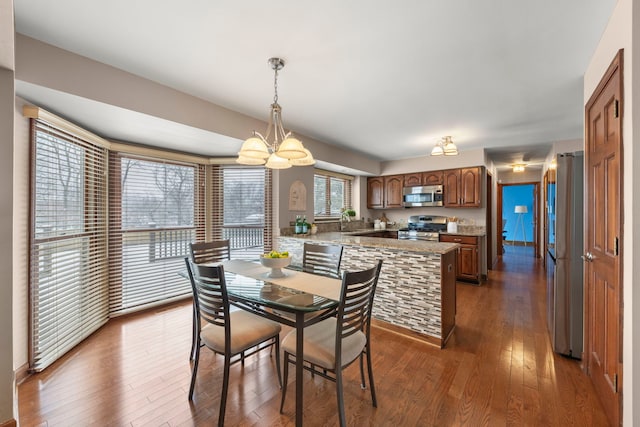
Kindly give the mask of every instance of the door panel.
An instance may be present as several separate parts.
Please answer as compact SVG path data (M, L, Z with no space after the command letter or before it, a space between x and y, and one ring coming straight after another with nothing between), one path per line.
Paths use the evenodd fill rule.
M585 298L585 348L586 368L612 425L620 425L621 403L621 390L617 381L622 376L621 306L621 251L622 247L621 194L622 189L621 176L622 136L621 132L622 112L622 50L611 65L585 108L587 185L586 227Z

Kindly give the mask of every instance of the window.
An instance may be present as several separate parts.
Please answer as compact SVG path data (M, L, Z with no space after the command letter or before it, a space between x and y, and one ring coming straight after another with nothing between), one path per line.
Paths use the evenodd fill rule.
M30 368L35 371L41 371L97 329L108 320L108 271L107 266L106 169L107 153L106 149L57 128L41 120L32 120L32 158L31 175L33 212L31 226L30 274L31 334Z
M351 208L352 203L351 199L352 185L353 177L324 171L316 171L314 177L314 215L316 219L329 218L339 218L343 208Z
M232 258L251 259L257 259L260 254L267 252L272 249L272 231L271 170L260 167L215 166L212 171L213 181L211 200L214 205L212 212L213 234L215 238L230 239Z
M189 253L189 244L196 241L197 228L196 224L198 200L195 183L199 181L200 168L196 165L175 163L127 156L112 152L110 172L111 177L110 240L111 289L110 302L111 312L116 313L152 303L186 295L191 291L189 283L177 274L184 267L184 259Z

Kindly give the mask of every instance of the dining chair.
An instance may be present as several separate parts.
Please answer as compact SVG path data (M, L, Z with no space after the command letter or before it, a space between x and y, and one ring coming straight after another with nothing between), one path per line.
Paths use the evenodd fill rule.
M363 271L345 272L342 278L341 294L336 317L329 318L305 328L303 340L303 359L306 363L304 369L336 383L336 392L339 411L340 425L345 427L346 421L343 394L343 381L342 370L358 359L360 359L361 387L366 389L363 358L366 354L370 389L373 407L377 406L371 359L370 329L373 300L382 264L380 259L376 265ZM284 356L283 383L280 412L282 413L285 401L288 376L288 364L295 363L296 353L296 333L295 329L286 335L281 344Z
M230 259L230 239L218 240L190 244L190 254L191 260L197 264L221 262ZM193 360L195 356L195 347L198 340L198 333L200 325L200 319L194 303L193 308L192 335L192 344L190 352L190 360Z
M340 278L340 267L343 250L343 246L339 245L324 245L305 242L303 248L303 271L307 272L336 278Z
M191 259L197 264L218 262L230 259L230 242L229 238L224 240L216 240L205 242L195 243L191 243L190 248Z
M244 363L245 358L254 354L261 350L275 346L276 366L279 385L281 388L280 355L280 347L279 334L281 330L280 324L243 310L230 311L229 299L227 291L223 265L212 266L197 264L185 257L188 274L192 285L195 305L200 316L204 321L205 325L201 328L199 323L198 343L192 368L192 374L189 392L189 401L193 399L201 347L200 342L215 353L223 355L224 361L222 387L218 422L218 426L223 426L229 382L230 366L235 363L240 362Z

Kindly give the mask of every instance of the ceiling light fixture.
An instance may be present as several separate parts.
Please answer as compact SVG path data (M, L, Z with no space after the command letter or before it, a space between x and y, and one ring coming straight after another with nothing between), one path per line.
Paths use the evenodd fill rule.
M524 164L517 164L513 165L513 172L515 173L524 172L525 170L526 165Z
M451 136L446 136L440 141L438 141L432 150L431 155L434 156L446 155L449 156L458 155L458 151L456 146L451 139Z
M281 115L281 107L278 103L277 81L278 73L286 64L282 58L270 58L268 62L274 71L274 101L271 106L267 130L264 136L254 130L253 135L244 142L238 154L237 163L248 165L264 165L268 168L275 169L285 169L294 166L301 166L314 165L315 161L310 151L304 147L301 141L293 137L291 132L285 132ZM268 141L273 132L273 142Z

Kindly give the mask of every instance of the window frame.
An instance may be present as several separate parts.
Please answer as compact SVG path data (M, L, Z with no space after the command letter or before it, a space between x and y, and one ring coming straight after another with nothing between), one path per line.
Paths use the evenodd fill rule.
M314 169L314 221L327 221L340 220L342 209L352 209L353 203L353 182L355 177L349 175L318 169ZM331 205L331 180L339 180L343 185L343 205L339 208L340 212L332 212ZM316 207L316 201L317 197L316 190L316 178L321 178L325 180L324 201L323 211L320 214Z

